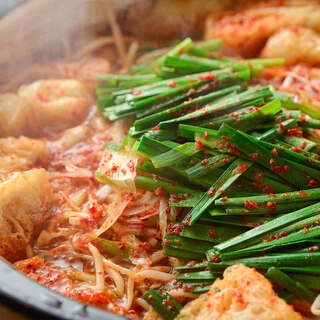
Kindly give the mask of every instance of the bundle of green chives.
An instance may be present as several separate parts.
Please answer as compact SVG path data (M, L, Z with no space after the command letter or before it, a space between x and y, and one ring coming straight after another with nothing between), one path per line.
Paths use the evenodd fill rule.
M179 222L169 225L164 242L164 253L185 260L208 261L194 266L177 268L177 283L188 291L198 294L209 290L209 285L230 265L241 262L266 274L269 280L283 287L280 295L298 297L311 302L314 298L313 289L319 290L320 239L320 159L318 154L320 145L311 129L320 127L320 121L304 114L310 108L292 101L290 96L275 90L270 86L249 86L250 79L264 67L283 64L281 59L236 60L218 57L213 52L219 48L220 42L216 40L198 45L186 39L134 75L100 75L97 89L99 110L104 117L112 121L123 118L134 117L134 122L127 138L121 146L107 145L120 155L118 159L126 159L128 150L144 157L144 161L137 164L135 175L121 174L115 170L108 171L103 161L97 173L97 179L116 185L130 185L133 175L136 188L152 191L162 191L168 194L170 206L183 208L183 216ZM144 297L165 319L173 319L182 307L166 293L150 290ZM99 243L109 252L117 253L113 243ZM170 308L165 307L164 301L170 300ZM119 168L125 168L128 163L122 163ZM319 116L313 109L310 115Z

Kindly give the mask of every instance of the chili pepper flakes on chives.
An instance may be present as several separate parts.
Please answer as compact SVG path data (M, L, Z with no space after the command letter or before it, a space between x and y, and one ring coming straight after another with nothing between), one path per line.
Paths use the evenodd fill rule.
M176 279L184 290L196 294L206 292L213 281L220 276L225 268L236 263L241 263L265 273L270 281L285 288L285 294L312 302L315 296L311 289L320 289L318 281L312 286L313 278L320 274L320 255L319 250L320 240L320 142L311 128L320 128L320 121L313 118L314 112L310 107L293 101L292 95L275 90L272 86L251 86L250 79L264 67L282 65L282 59L267 59L237 60L212 54L222 43L218 40L196 44L189 37L133 75L99 75L97 89L99 114L112 121L128 118L132 125L126 142L119 146L106 144L120 159L127 151L138 154L145 159L138 163L130 177L115 173L107 178L99 171L99 180L116 185L123 185L123 181L138 188L155 192L156 196L169 195L169 206L181 208L182 214L177 222L169 225L163 244L165 254L187 261L193 260L199 263L176 268ZM143 298L160 314L166 319L174 319L181 307L166 291L165 287L157 291L149 290ZM106 251L117 251L116 242L102 243ZM128 259L128 251L120 254L122 259Z

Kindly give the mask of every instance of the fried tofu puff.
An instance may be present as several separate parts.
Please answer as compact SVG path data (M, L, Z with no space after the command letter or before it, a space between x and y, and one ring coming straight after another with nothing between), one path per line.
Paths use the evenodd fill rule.
M30 169L36 165L40 165L45 164L49 160L50 156L49 150L44 142L40 140L23 137L18 138L12 137L6 138L0 138L0 177L8 173L15 171L20 171Z
M48 175L44 169L35 169L27 171L13 174L6 180L0 183L0 256L2 256L10 261L15 261L25 256L26 249L28 245L34 237L37 229L45 220L46 214L52 204L52 192L49 180Z
M18 136L26 131L27 124L26 121L26 116L25 109L19 96L15 94L8 93L6 94L0 95L0 137L9 136Z
M93 104L93 100L86 88L81 82L74 80L43 80L41 81L37 81L29 85L21 87L18 93L21 98L27 114L28 122L28 130L31 134L40 135L53 130L59 130L71 127L76 125L83 121L89 111L89 109Z
M302 316L294 311L286 302L278 297L273 290L270 282L261 274L254 269L249 268L241 264L237 264L226 269L222 280L218 278L212 285L210 291L189 303L183 309L175 320L207 320L212 319L229 320L302 320Z
M230 14L228 14L221 19L214 13L208 17L206 22L205 35L205 39L218 38L222 38L223 42L245 56L256 56L264 46L268 38L281 29L294 26L308 28L317 32L320 32L320 5L305 5L303 6L293 6L263 7L253 8Z
M94 102L93 97L89 92L88 88L81 82L76 80L41 80L20 88L17 94L6 94L0 95L0 137L25 135L28 136L43 136L53 131L65 129L78 125L84 120Z
M261 54L262 58L276 58L280 57L285 59L286 64L290 65L295 64L301 62L312 64L320 64L320 34L313 31L313 30L305 28L292 27L280 30L269 38Z

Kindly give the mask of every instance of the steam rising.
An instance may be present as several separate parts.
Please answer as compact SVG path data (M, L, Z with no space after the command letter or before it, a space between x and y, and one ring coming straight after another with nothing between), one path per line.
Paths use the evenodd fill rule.
M0 20L0 37L1 41L0 52L0 85L10 81L11 78L24 71L25 67L45 59L73 58L73 55L85 44L100 33L106 34L109 29L107 21L106 11L112 3L116 3L119 10L133 2L133 0L116 1L100 0L31 0L13 11Z
M74 59L79 51L91 40L97 37L110 35L110 29L108 21L108 10L113 6L123 31L127 34L149 40L181 38L186 36L200 34L207 14L211 12L218 12L235 3L231 0L133 0L30 0L0 20L0 92L7 83L18 76L22 78L27 66L36 65L43 65L43 61L62 59L70 60Z

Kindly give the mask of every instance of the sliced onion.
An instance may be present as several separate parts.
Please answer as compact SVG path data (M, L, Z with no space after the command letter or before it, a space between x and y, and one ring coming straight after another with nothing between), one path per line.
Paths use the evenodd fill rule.
M317 315L315 316L320 316L320 293L314 301L312 305L310 311L311 309L312 314Z

